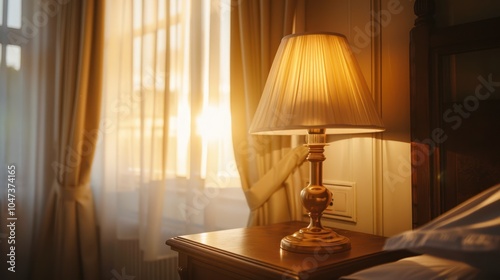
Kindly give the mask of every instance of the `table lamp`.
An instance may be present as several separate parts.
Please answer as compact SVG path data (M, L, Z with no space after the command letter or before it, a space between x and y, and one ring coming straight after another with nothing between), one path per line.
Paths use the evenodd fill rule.
M347 134L380 132L384 130L383 123L379 116L369 90L354 56L344 35L333 33L307 33L288 35L282 39L274 60L259 103L250 127L250 133L255 134L286 135L304 134L309 152L307 159L310 165L309 183L300 193L302 203L311 219L309 225L282 239L280 247L285 250L299 253L338 252L349 250L351 246L350 240L328 228L323 227L321 223L322 213L332 201L332 194L322 183L322 162L326 159L323 152L326 144L326 134Z

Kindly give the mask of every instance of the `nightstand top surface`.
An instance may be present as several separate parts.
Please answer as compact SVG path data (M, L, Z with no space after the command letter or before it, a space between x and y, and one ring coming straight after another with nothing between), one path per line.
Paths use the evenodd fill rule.
M341 267L344 263L351 263L355 260L361 260L381 253L386 237L338 229L333 229L338 233L351 239L351 250L343 252L330 254L325 253L305 254L289 252L280 248L281 238L294 232L308 224L302 222L288 222L264 226L260 226L226 230L180 236L168 240L167 244L177 251L208 258L214 258L220 261L241 262L253 264L257 267L266 267L270 270L298 275L307 271L312 272L318 272L323 268L335 266Z

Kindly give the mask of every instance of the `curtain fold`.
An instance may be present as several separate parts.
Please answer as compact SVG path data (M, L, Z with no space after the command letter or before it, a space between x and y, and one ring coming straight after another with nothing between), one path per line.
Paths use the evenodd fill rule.
M56 97L55 112L56 127L53 142L56 148L57 160L51 164L55 177L45 210L32 279L99 279L99 253L96 220L94 210L93 195L90 186L90 174L97 138L97 132L99 128L99 118L101 94L103 21L104 9L103 0L72 1L61 6L57 24L55 69Z
M254 113L258 105L263 88L276 51L282 38L301 27L296 26L295 17L298 12L297 8L300 1L291 0L271 1L260 1L240 0L233 7L231 18L231 108L233 124L233 146L242 184L251 212L248 225L259 225L300 219L301 207L299 200L299 191L304 181L301 176L300 167L307 154L307 149L303 147L292 148L291 137L281 136L249 136L248 129Z
M303 147L297 147L287 153L276 163L255 183L245 193L246 199L251 211L255 211L262 207L271 196L280 188L281 188L287 179L304 160L308 152L308 148L301 146Z

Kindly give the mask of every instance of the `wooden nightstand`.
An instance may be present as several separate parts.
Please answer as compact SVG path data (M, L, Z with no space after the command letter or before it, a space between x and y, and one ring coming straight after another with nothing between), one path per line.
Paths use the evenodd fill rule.
M334 231L351 239L352 247L351 251L333 254L307 254L293 253L280 249L280 241L283 236L290 234L308 224L301 222L289 222L266 226L262 226L203 233L176 237L168 240L166 244L179 253L179 273L182 279L315 279L336 279L340 277L365 268L399 259L411 255L405 251L386 252L381 250L385 241L384 237L338 229Z

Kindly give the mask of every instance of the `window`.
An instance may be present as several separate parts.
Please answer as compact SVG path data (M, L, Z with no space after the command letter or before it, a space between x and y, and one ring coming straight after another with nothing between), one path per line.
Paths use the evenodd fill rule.
M230 0L108 0L106 4L102 107L101 118L101 135L93 165L93 186L103 201L114 201L100 204L97 211L109 215L102 218L103 231L113 225L118 239L139 239L145 258L150 260L171 253L166 246L158 247L169 237L203 231L244 226L248 212L233 154L230 119L229 90Z
M0 38L0 67L6 67L11 70L19 71L21 68L21 47L22 46L10 43L8 33L21 30L22 18L22 0L0 0L0 27L2 35Z
M215 177L230 177L232 185L239 185L238 175L234 163L231 136L229 101L229 56L223 54L229 54L229 4L224 1L216 1L220 6L212 8L214 1L200 1L201 9L193 9L194 1L157 1L152 5L136 0L132 3L131 16L131 42L130 57L132 84L132 92L127 96L121 95L117 110L124 110L119 139L135 138L129 142L122 140L123 150L132 150L129 170L133 171L129 175L147 172L149 177L154 180L162 177L209 181ZM149 154L153 148L160 152L157 147L162 147L168 155L166 164L159 164L160 157L151 158L151 164L144 165L144 153ZM217 42L209 36L214 33L214 9L219 13L216 17L218 37ZM150 144L135 148L133 141ZM213 180L218 182L216 187L224 187L225 180ZM194 17L199 18L198 27L192 21Z

